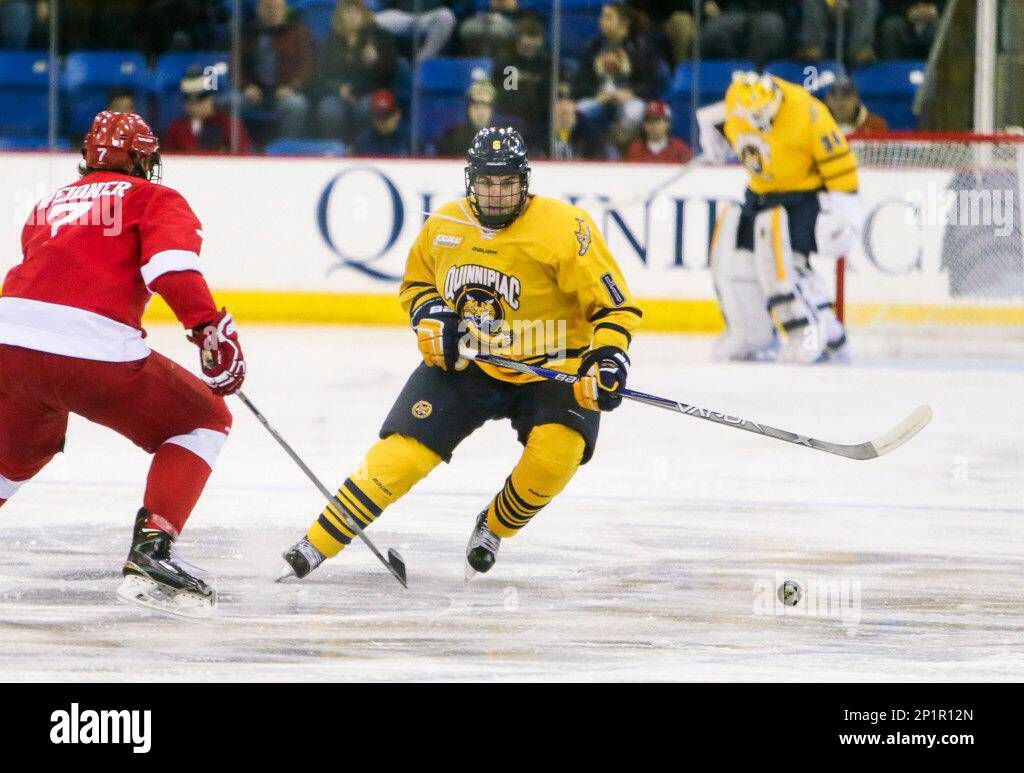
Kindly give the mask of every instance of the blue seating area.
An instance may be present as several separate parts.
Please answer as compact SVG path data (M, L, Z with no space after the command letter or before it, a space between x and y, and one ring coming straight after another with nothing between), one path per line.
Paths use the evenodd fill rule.
M329 140L285 139L279 139L268 144L265 151L268 156L303 156L340 157L345 155L346 151L345 145L339 141Z
M45 52L0 51L0 133L10 135L45 135L48 127L48 100L50 73L49 60Z
M464 122L466 114L465 107L465 93L475 78L490 77L492 70L492 61L486 58L460 58L438 57L424 62L420 70L420 81L421 95L419 121L420 135L427 145L431 145L450 128Z
M151 69L140 52L127 51L72 52L64 58L58 75L60 120L60 135L73 141L85 131L91 118L105 105L108 88L125 87L135 95L138 110L159 130L165 130L172 118L183 110L177 84L190 65L215 68L221 93L226 94L230 86L228 75L229 52L165 53ZM46 51L0 51L0 139L0 149L44 147L48 123L49 60ZM448 128L464 121L464 93L474 78L491 75L492 61L485 58L439 57L425 61L418 75L421 89L419 132L425 144L434 143ZM913 97L923 78L924 62L896 61L853 70L851 74L868 108L884 117L893 130L914 128ZM699 64L683 63L673 72L663 96L674 109L674 134L690 140L695 69L699 77L697 100L701 106L720 99L735 71L752 69L751 61L704 61ZM794 82L805 82L810 73L804 65L789 61L770 62L767 70ZM401 70L395 90L401 103L408 105L414 75L407 63ZM596 0L566 0L565 15L577 12L593 15ZM837 70L834 61L814 64L816 74ZM523 0L524 8L543 5L542 0ZM316 0L307 0L306 8L317 6ZM302 152L319 154L321 149L306 149Z

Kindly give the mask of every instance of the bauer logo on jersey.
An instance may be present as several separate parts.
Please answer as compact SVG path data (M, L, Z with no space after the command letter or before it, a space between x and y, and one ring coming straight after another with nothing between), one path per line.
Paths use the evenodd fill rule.
M432 414L432 407L431 403L422 400L415 403L411 408L411 412L414 417L418 419L426 419Z
M618 287L611 273L606 273L600 278L605 286L613 303L616 307L621 306L625 301L625 296Z
M438 234L434 240L434 245L437 246L449 248L457 248L463 243L463 237L458 235L442 234Z
M592 239L590 228L583 218L575 217L579 227L575 232L575 236L580 245L578 253L579 257L585 255L590 246Z

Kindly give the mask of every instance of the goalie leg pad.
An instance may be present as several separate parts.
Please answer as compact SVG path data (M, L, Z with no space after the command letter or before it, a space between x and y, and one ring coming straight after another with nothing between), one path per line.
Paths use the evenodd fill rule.
M798 268L798 284L805 297L816 313L825 336L829 352L839 351L846 343L846 333L844 327L836 316L831 297L824 279L812 270L808 262Z
M821 331L816 311L807 300L798 282L797 264L806 265L806 255L792 252L788 214L782 205L759 211L754 220L754 249L758 280L767 298L766 308L785 339L779 357L782 362L813 362L822 357L825 349L825 338Z
M741 360L755 358L758 353L772 346L776 339L774 324L767 312L766 298L758 279L753 251L738 247L738 235L741 213L740 206L729 204L721 213L716 223L711 246L711 270L715 289L727 330L715 343L713 357L720 360Z

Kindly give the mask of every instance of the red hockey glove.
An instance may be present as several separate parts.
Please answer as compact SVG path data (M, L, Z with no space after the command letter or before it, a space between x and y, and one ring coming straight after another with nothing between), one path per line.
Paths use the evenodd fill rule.
M232 318L226 309L222 309L218 317L207 323L195 327L187 338L201 349L201 366L204 379L209 385L214 393L224 396L231 395L243 385L246 368L244 358Z

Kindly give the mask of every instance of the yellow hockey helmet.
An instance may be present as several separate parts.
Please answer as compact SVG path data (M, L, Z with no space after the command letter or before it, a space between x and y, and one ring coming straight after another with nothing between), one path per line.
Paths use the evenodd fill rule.
M727 102L734 117L746 120L760 132L765 132L769 130L781 104L782 92L778 85L769 75L752 72L735 73L727 94Z

